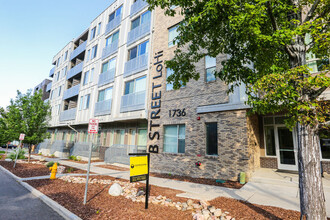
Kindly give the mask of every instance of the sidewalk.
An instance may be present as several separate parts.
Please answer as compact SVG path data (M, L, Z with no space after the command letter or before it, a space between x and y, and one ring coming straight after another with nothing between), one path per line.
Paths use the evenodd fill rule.
M269 169L260 169L254 173L253 177L245 186L240 189L233 189L215 186L193 183L179 181L155 177L150 177L150 184L163 187L184 191L185 192L177 195L177 196L201 200L211 200L218 197L227 197L250 202L256 204L272 206L299 211L299 199L298 174L282 173ZM91 172L103 175L108 175L116 178L129 179L129 171L118 171L94 166L92 162L91 168ZM330 177L327 175L323 180L326 203L327 215L330 216ZM44 158L48 161L59 161L61 164L84 170L87 170L87 164L75 163L70 161L62 160L55 158ZM40 159L40 156L32 156L36 159Z

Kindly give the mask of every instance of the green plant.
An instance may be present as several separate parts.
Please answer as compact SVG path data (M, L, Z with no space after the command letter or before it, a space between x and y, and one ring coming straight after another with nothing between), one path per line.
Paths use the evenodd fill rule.
M70 173L74 171L74 168L70 167L69 166L66 170L66 173Z
M38 155L42 155L41 151L39 154L38 152Z
M5 154L5 151L0 151L0 154Z
M77 156L76 159L77 161L81 161L82 160L81 157Z
M51 158L55 158L55 155L53 154L50 155Z
M69 156L69 159L72 160L76 161L77 159L77 157L73 155Z
M26 153L25 150L21 149L20 148L18 154L17 159L26 159L25 154ZM8 155L7 158L12 159L10 160L14 160L16 159L16 155L18 150L17 150L13 152Z
M46 166L47 168L48 166L48 168L53 166L55 163L54 161L51 161L47 163ZM56 161L57 165L61 165L57 162Z

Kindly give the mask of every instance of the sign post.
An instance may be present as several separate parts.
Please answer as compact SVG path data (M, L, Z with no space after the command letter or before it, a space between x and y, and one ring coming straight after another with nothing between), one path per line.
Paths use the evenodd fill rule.
M130 159L130 182L136 182L146 180L146 186L145 205L145 209L148 209L149 186L149 181L150 157L150 153L129 153Z
M89 177L91 161L92 153L92 149L94 137L95 136L93 135L98 133L99 121L98 119L91 119L89 120L88 133L92 135L91 136L89 147L89 155L88 164L87 173L85 189L84 199L83 203L84 205L86 204L87 196L88 187Z
M18 146L17 148L18 150L16 156L15 162L13 168L15 168L16 164L20 149L22 142L24 140L25 136L25 134L21 133L19 139L20 141L19 148Z

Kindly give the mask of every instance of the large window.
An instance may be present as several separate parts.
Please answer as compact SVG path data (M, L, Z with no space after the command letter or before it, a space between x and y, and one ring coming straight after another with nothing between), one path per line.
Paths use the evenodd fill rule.
M60 86L58 92L58 98L61 94L62 86Z
M96 35L96 27L94 27L91 31L90 40L94 39Z
M169 91L169 90L173 90L173 83L170 83L166 82L166 90ZM169 68L168 68L166 70L166 76L167 78L175 72L171 69ZM181 89L182 88L185 86L181 85Z
M206 77L206 82L215 81L216 79L214 73L216 69L216 58L211 57L209 56L205 56L205 61Z
M111 59L108 61L102 64L102 69L101 71L102 73L112 69L115 69L116 67L116 58L112 58L114 59Z
M178 32L177 30L179 26L178 24L168 29L168 46L171 47L175 45L174 41L177 36L178 36Z
M85 72L83 81L83 85L86 85L88 82L89 75L89 71Z
M117 9L116 10L116 11L109 15L109 21L107 22L110 22L116 18L114 17L117 17L121 15L122 10L122 6L121 6Z
M88 94L84 96L84 108L83 109L85 110L89 108L90 98L90 94Z
M143 91L146 89L146 76L140 78L127 82L126 81L125 87L125 91L124 93L125 95L138 92Z
M119 130L115 130L115 140L114 144L123 145L124 145L125 137L125 130L123 129L117 129Z
M209 155L218 155L218 133L217 124L216 122L214 123L206 123L206 154Z
M92 59L94 59L97 55L97 49L98 45L94 45L96 46L92 47L91 58Z
M280 117L276 117L270 116L272 117L265 117L263 118L264 130L264 135L265 145L266 155L269 156L276 156L275 136L275 126L278 125L284 125L284 123L285 117L279 116Z
M166 125L168 126L164 126L164 147L163 151L165 152L172 153L185 153L185 125Z
M83 99L84 101L83 96L81 96L80 99L79 110L82 110L83 106Z
M131 60L137 57L138 56L140 56L144 54L148 53L148 49L149 41L146 41L142 43L137 46L136 46L129 50L128 56L128 60Z
M86 62L89 61L90 55L90 50L87 51Z
M64 62L67 58L68 56L68 51L66 51L64 57Z
M110 45L110 44L119 39L119 31L116 32L107 38L106 39L106 46Z
M112 99L112 87L110 88L104 89L99 91L98 100L98 102L101 102L107 100Z
M101 23L102 22L98 23L98 31L97 35L99 35L101 31Z
M149 23L150 23L151 15L150 11L147 11L132 21L131 26L131 30L132 30L144 24Z

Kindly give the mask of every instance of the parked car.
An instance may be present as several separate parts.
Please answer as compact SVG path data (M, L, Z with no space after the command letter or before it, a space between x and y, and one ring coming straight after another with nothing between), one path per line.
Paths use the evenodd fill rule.
M10 149L18 147L17 146L12 144L8 144L8 148ZM7 145L5 144L0 147L4 148L7 148Z

